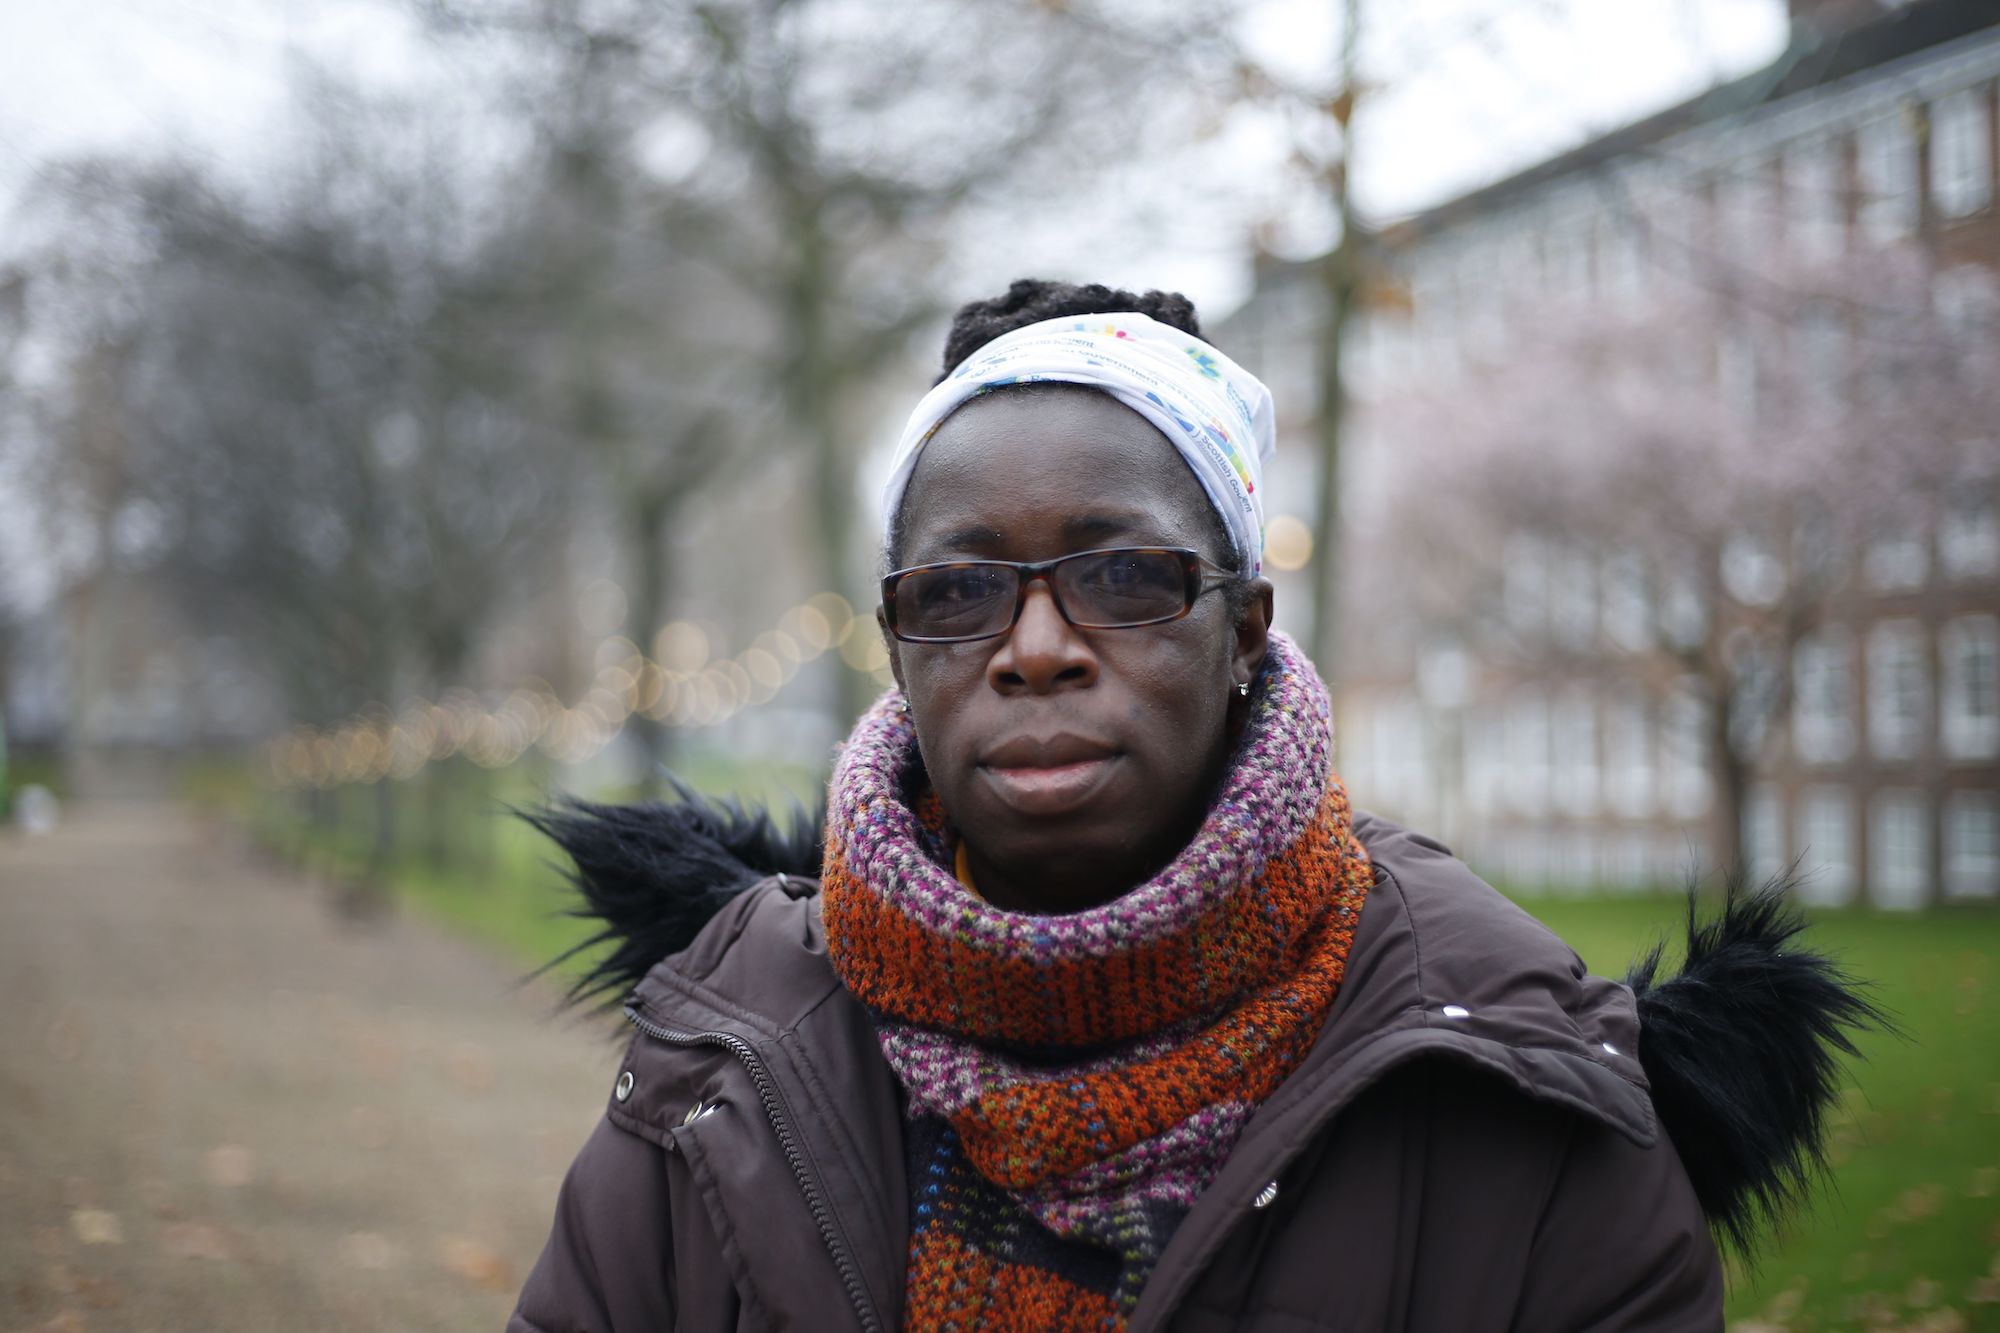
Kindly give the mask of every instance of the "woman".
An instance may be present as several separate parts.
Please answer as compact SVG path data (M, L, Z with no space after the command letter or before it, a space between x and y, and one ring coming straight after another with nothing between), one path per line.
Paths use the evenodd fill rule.
M1743 1242L1762 1212L1791 1200L1814 1159L1844 1024L1870 1017L1825 960L1781 948L1796 929L1772 896L1734 901L1722 922L1694 934L1682 978L1653 987L1650 962L1630 987L1588 976L1574 954L1428 839L1351 810L1333 766L1329 700L1310 662L1271 623L1273 592L1261 573L1262 467L1272 448L1271 398L1255 378L1207 343L1185 298L1027 281L958 313L940 382L914 411L892 465L881 617L897 681L841 749L822 842L692 800L628 809L575 806L544 817L615 948L584 988L617 989L636 1030L598 1128L565 1181L551 1237L509 1327L553 1333L678 1329L1719 1329L1723 1282L1710 1227Z

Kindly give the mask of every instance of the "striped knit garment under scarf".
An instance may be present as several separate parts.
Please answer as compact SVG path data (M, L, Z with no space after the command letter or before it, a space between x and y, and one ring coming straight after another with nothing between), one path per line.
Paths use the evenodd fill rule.
M999 910L961 886L950 868L951 835L922 779L913 727L901 695L889 692L861 719L841 754L831 788L822 901L830 959L844 983L876 1016L882 1049L907 1093L913 1198L905 1326L983 1329L1122 1329L1173 1230L1222 1165L1251 1114L1304 1057L1333 1003L1372 873L1331 760L1330 702L1310 663L1290 640L1275 633L1217 799L1189 846L1153 878L1098 908L1054 917Z

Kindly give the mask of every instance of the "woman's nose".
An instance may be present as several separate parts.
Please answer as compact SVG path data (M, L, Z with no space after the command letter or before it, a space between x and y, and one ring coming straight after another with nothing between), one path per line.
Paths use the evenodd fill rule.
M1058 608L1053 592L1045 579L1035 579L1025 588L1020 615L989 663L988 678L993 687L1004 692L1044 693L1062 687L1089 685L1096 680L1098 667L1096 655L1086 637L1065 619Z

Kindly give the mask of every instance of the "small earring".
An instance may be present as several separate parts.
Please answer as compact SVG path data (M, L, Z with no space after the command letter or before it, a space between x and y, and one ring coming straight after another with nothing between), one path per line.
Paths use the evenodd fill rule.
M1250 691L1250 684L1247 682L1240 682L1235 687L1236 693L1242 697L1247 697Z

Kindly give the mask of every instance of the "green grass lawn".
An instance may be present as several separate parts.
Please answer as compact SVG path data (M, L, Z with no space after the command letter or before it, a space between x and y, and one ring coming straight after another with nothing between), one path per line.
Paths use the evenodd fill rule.
M2000 1331L2000 960L2000 912L1952 911L1914 917L1848 910L1816 912L1808 940L1875 985L1874 998L1894 1015L1907 1038L1869 1034L1833 1124L1832 1177L1814 1209L1763 1250L1755 1267L1732 1262L1730 1319L1743 1329L1986 1329ZM461 787L432 798L411 792L403 843L423 843L423 810L439 811L453 854L441 859L419 845L404 846L384 876L394 900L489 945L525 972L585 937L587 927L560 914L568 900L548 845L504 807L535 803L547 794L530 776L465 774ZM1678 898L1524 898L1524 905L1556 930L1601 974L1622 976L1631 960L1657 938L1679 939L1682 908ZM330 837L306 833L295 806L269 796L246 801L246 785L216 784L208 799L250 809L265 842L291 849L333 875L359 875L371 817L367 790L345 793ZM814 790L810 775L696 763L688 773L701 789L785 800Z
M1764 1251L1754 1272L1734 1269L1730 1319L1789 1329L1916 1328L2000 1330L2000 994L2000 913L1949 911L1915 917L1845 909L1814 912L1808 942L1837 956L1851 973L1874 982L1876 1000L1892 1013L1907 1035L1870 1034L1860 1042L1865 1061L1855 1066L1832 1131L1832 1178L1815 1208ZM1678 938L1682 908L1678 899L1541 899L1523 903L1565 938L1596 972L1621 977L1631 959L1656 937Z

